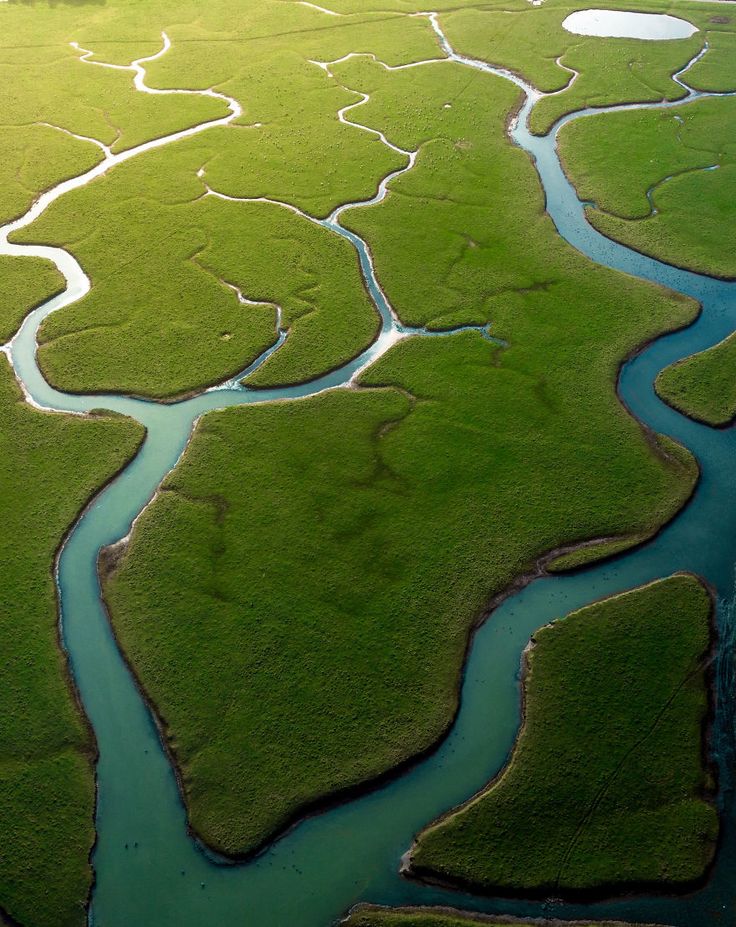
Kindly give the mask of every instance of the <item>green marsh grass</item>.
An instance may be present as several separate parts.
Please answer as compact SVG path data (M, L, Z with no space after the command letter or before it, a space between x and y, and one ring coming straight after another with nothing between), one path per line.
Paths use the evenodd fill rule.
M551 920L521 919L505 916L491 916L451 909L439 908L387 908L368 905L358 905L341 923L341 927L480 927L484 925L500 927L630 927L620 922L600 921L588 924L583 921L566 922L558 919Z
M581 198L596 203L587 214L593 225L608 236L666 262L708 274L725 277L736 277L736 258L727 244L727 232L736 223L736 98L698 100L669 111L636 111L596 115L564 126L559 138L564 165Z
M693 576L680 574L581 609L535 632L525 658L523 725L508 765L491 785L465 805L420 834L411 856L412 872L491 892L514 893L610 892L645 885L680 888L701 879L714 855L718 828L718 816L712 801L712 773L706 757L705 737L710 710L707 670L712 642L710 627L712 600L702 584Z
M0 259L0 283L2 296L0 298L0 344L8 342L18 329L24 317L34 308L64 290L64 278L51 263L39 258L25 258L21 260L3 255Z

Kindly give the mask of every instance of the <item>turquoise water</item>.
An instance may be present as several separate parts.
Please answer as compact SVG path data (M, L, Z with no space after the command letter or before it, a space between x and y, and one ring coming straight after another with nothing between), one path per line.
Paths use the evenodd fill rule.
M473 898L410 883L398 877L399 862L417 830L482 787L503 764L519 727L519 656L531 633L550 619L597 598L685 568L707 577L724 601L732 598L736 542L736 489L733 478L734 430L715 431L685 419L658 401L651 384L657 372L673 360L713 344L736 328L736 287L652 261L600 236L585 223L583 208L560 168L555 141L557 127L545 138L532 137L525 126L538 94L510 73L452 55L467 66L488 70L518 84L528 97L511 135L535 160L547 197L547 207L561 235L593 260L693 296L703 303L703 314L691 329L658 340L622 370L620 394L636 417L687 445L700 460L703 475L691 505L648 546L610 562L571 576L539 579L501 605L477 634L468 660L458 720L439 750L397 780L354 801L306 820L248 865L225 866L208 857L189 836L176 782L151 718L121 658L100 603L95 563L100 548L123 537L167 471L176 464L198 416L210 409L238 404L304 397L349 382L353 374L399 338L425 335L400 327L377 284L364 242L339 227L339 216L328 221L358 249L365 278L383 322L379 340L353 363L309 385L255 393L229 384L181 403L162 405L116 396L71 396L52 390L41 377L34 360L37 325L48 312L81 296L89 283L74 259L57 249L5 246L6 253L41 253L64 265L70 290L30 315L10 348L15 369L35 402L53 408L77 411L103 406L134 417L145 424L149 434L138 457L91 505L69 536L60 558L58 574L64 639L79 690L99 743L96 878L91 921L97 927L220 927L224 925L325 927L357 900L391 903L454 903L468 908L525 914L576 915L582 907ZM730 815L715 877L707 889L688 898L625 900L584 909L594 914L686 925L709 924L725 904L733 921L730 870L736 859ZM453 54L433 19L448 54Z

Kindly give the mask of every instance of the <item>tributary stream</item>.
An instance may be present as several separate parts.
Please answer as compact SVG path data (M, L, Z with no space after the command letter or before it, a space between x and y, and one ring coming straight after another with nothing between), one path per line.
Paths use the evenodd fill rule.
M90 284L75 258L58 248L7 244L8 233L29 223L59 196L140 152L231 120L240 108L228 99L232 115L107 158L103 164L41 196L25 216L1 230L0 253L43 256L53 261L67 277L67 291L30 313L7 352L30 400L46 408L81 412L102 407L133 417L147 426L147 438L137 457L91 504L68 536L58 563L63 638L81 697L99 743L96 876L90 919L98 927L326 927L355 902L450 904L465 908L525 915L610 917L682 925L711 925L722 914L724 924L736 921L732 872L736 863L736 836L728 803L716 868L707 888L684 898L642 897L586 906L476 898L409 882L398 876L400 860L419 829L484 786L504 764L519 727L519 659L530 635L546 622L588 602L679 570L691 570L714 584L723 603L732 600L736 557L736 437L733 429L714 430L684 418L660 402L652 389L655 376L665 365L714 344L736 329L736 285L672 268L604 238L586 223L583 207L560 167L555 138L565 118L544 138L529 134L528 116L540 94L508 72L453 54L434 17L430 17L448 57L515 82L527 97L510 135L535 161L546 193L548 210L561 236L592 260L696 298L704 308L697 322L686 330L661 338L623 367L619 394L638 420L686 445L698 457L702 476L692 502L655 540L627 555L571 575L539 578L504 602L476 634L466 667L460 712L450 734L437 751L394 781L357 799L306 819L251 863L229 866L210 858L189 835L177 783L150 714L121 657L100 600L96 565L99 549L124 537L166 473L176 465L198 417L209 410L240 404L309 397L322 389L344 387L358 371L400 338L427 334L400 326L377 284L366 245L339 226L339 210L322 223L348 238L358 250L365 279L383 321L379 340L354 362L312 383L273 391L250 391L234 381L179 403L161 404L113 395L78 396L57 392L43 380L36 363L36 333L47 314L82 297ZM138 65L136 87L144 90L142 65Z

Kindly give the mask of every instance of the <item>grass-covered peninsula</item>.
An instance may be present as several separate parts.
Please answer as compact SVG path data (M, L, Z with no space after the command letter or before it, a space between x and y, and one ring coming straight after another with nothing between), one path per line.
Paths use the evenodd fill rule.
M60 200L23 234L25 239L36 239L71 248L94 282L89 295L47 319L40 332L39 364L52 383L76 392L119 391L168 399L226 379L244 368L277 339L277 306L281 308L280 325L290 333L284 346L259 370L258 385L306 380L349 359L370 343L377 333L378 315L363 285L355 251L348 242L302 216L271 202L230 202L207 194L207 179L196 174L213 149L193 147L154 152L120 166L112 174ZM242 303L236 290L253 303ZM130 190L138 193L131 203Z
M489 927L632 927L621 922L597 921L590 923L581 920L569 922L558 920L516 918L505 916L492 916L445 908L420 907L392 908L367 905L359 905L340 923L340 927L481 927L485 925ZM654 925L643 925L643 927L654 927Z
M706 730L711 709L707 668L712 645L710 595L694 576L680 574L584 608L538 631L524 657L524 714L521 732L507 767L489 787L458 810L420 834L409 861L409 871L421 877L437 878L490 892L515 893L607 892L646 885L677 889L701 879L713 857L718 829L717 812L709 799L714 783L707 755Z
M722 426L729 424L736 415L736 335L731 335L718 344L668 367L659 374L655 383L655 388L660 397L683 413L709 425Z
M4 355L0 362L0 483L3 487L0 541L0 648L3 662L3 684L0 688L0 834L0 910L25 927L82 927L86 922L85 906L92 878L89 856L94 838L93 739L77 705L60 645L53 573L56 552L71 523L92 494L135 452L142 436L140 426L119 417L81 417L38 412L25 403Z

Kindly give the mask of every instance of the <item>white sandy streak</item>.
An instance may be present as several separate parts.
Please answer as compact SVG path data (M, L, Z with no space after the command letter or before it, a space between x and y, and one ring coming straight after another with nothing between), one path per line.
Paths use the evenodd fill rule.
M344 14L331 10L308 1L309 0L297 0L302 5L308 7L327 15L336 16L344 16Z

